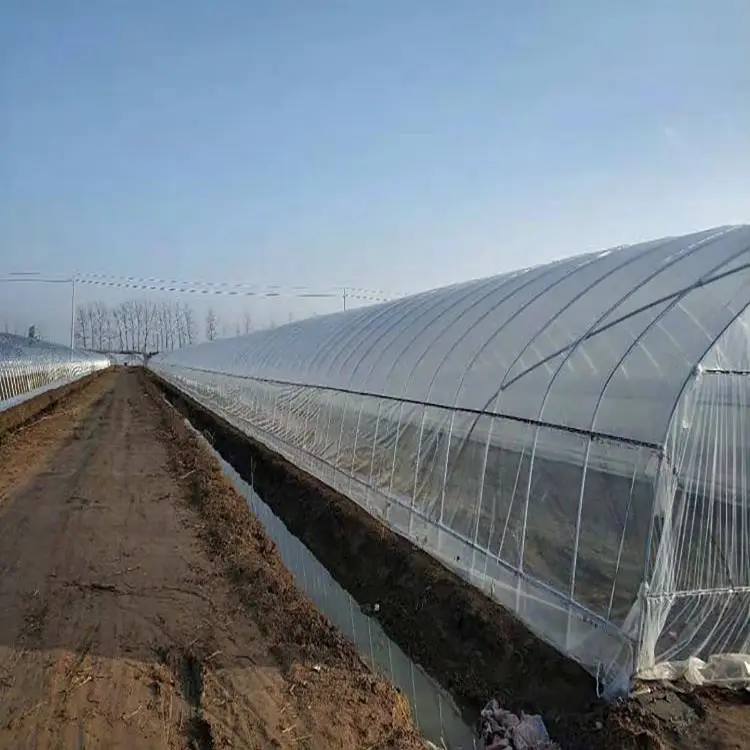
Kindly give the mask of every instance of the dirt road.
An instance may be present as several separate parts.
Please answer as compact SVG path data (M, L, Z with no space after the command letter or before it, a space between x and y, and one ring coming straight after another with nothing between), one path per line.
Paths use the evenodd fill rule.
M422 747L403 699L393 688L372 676L339 634L311 607L280 564L272 545L209 457L137 372L120 370L100 376L33 422L0 438L0 748L12 748L308 748L312 750Z

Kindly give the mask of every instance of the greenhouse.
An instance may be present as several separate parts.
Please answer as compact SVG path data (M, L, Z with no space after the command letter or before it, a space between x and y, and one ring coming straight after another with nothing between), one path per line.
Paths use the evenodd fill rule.
M512 612L537 635L585 667L613 692L627 690L634 677L672 676L684 669L694 681L750 681L750 536L747 396L750 356L750 226L729 226L585 255L234 338L191 347L151 360L153 369L218 414L344 494Z
M0 333L0 409L4 409L38 393L44 389L59 386L109 366L111 362L106 356L93 352L61 346L53 343L6 333Z

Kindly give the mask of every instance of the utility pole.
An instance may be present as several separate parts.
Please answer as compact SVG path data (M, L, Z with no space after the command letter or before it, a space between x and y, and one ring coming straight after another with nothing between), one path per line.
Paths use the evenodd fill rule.
M71 313L70 336L70 347L73 351L75 343L75 306L76 284L75 275L71 279L72 288L71 301Z
M343 293L343 310L346 311L346 305L347 295L347 291L345 287L344 286Z

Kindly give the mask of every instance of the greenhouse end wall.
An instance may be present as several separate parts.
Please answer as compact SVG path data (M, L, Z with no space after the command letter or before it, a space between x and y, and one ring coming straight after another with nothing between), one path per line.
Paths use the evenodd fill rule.
M734 351L748 351L744 312L750 302L750 227L727 227L576 258L371 307L190 348L151 360L153 369L199 402L348 497L514 613L536 633L596 675L612 694L627 690L633 677L683 673L695 679L741 679L748 649L746 592L750 555L746 552L747 482L743 416L747 365ZM716 388L731 377L735 402L726 403L726 388ZM721 668L695 661L719 655L725 659ZM721 367L709 367L720 351Z
M682 677L697 683L750 684L750 503L748 496L750 473L750 422L748 415L750 387L750 315L746 309L713 345L689 379L671 421L665 452L668 458L654 513L655 522L645 596L644 630L639 665L641 676L659 679Z
M87 375L110 366L109 358L97 353L74 349L42 341L9 334L0 334L0 410L9 408L50 388L62 386Z

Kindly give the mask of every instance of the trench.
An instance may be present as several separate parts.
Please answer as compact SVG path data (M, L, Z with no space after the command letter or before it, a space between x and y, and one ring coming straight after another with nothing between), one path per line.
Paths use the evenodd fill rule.
M379 602L358 602L333 576L301 540L295 536L249 484L189 420L184 422L200 439L205 448L218 459L222 472L248 504L251 511L262 524L268 536L276 543L278 553L283 563L292 574L298 586L358 650L361 657L371 669L392 683L408 699L415 724L425 739L444 750L479 750L479 739L451 696L395 643L387 636L378 620L368 614L380 612Z

